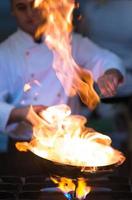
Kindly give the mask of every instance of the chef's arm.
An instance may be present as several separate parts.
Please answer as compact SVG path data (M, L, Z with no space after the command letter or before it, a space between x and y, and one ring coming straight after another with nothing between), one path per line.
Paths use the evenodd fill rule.
M111 96L115 95L117 89L120 84L124 81L125 75L125 69L123 65L122 60L116 55L112 52L108 50L102 48L97 45L87 38L85 36L85 38L79 35L76 35L75 39L73 41L73 47L74 45L73 54L75 59L78 65L82 66L86 69L92 74L92 78L93 78L96 83L97 81L98 86L101 91L102 95L107 96Z
M110 51L106 49L102 48L93 42L88 38L86 37L82 37L81 35L75 34L76 36L74 40L73 41L73 55L75 60L77 64L85 68L91 72L92 72L93 78L96 83L98 79L98 78L105 74L107 71L116 69L122 76L123 79L125 76L125 69L123 65L122 61L117 55Z
M103 74L108 75L112 75L117 77L118 81L120 84L124 81L124 77L120 70L119 70L115 68L110 68L112 69L109 69Z
M7 103L3 101L0 101L0 131L3 131L1 132L5 131L9 117L9 116L11 112L14 108L14 106Z
M110 69L106 71L103 75L98 78L97 83L99 89L102 95L106 97L110 97L116 95L117 90L120 83L121 84L123 81L123 76L119 70L117 69Z

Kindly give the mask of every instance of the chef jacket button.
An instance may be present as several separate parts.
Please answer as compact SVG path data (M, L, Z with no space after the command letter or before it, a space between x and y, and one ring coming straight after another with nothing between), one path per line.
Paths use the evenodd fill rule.
M31 75L31 76L33 79L35 75L34 74L33 72Z
M37 101L38 98L36 97L32 98L35 100L33 101Z
M59 97L62 95L59 93L56 95Z
M30 52L28 50L26 53L26 56L29 56Z

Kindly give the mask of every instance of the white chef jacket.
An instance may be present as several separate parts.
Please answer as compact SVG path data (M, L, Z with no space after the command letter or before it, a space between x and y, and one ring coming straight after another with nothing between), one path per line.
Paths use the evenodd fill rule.
M68 104L71 108L73 113L81 114L78 99L77 97L70 98L66 96L63 87L58 79L54 70L52 67L53 57L53 53L47 46L44 42L40 44L34 42L34 40L26 33L19 29L7 39L0 45L0 131L5 131L7 124L8 119L11 112L14 107L20 107L28 105L41 105L50 106L63 103ZM73 34L72 43L72 50L73 56L77 64L86 68L90 70L93 75L95 81L107 70L111 68L115 68L121 71L122 74L124 74L124 70L120 59L110 51L102 49L93 43L87 38L83 38L82 36L77 34ZM24 86L26 83L30 83L31 89L25 92L24 91ZM20 137L24 137L24 133Z

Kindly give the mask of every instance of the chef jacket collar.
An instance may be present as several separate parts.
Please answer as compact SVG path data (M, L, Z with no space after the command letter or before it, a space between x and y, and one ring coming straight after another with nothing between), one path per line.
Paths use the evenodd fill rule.
M36 45L44 43L45 38L43 35L42 38L39 40L38 40L35 42L33 37L29 35L29 34L25 32L21 29L20 28L16 31L20 34L18 34L18 38L20 42L21 46L23 43L25 47L25 44L27 48L36 46Z

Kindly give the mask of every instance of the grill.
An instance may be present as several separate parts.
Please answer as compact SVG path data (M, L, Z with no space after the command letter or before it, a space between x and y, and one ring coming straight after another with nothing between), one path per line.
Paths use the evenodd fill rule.
M65 200L67 199L62 192L60 192L56 185L48 178L41 176L29 176L25 177L11 176L0 176L0 199L13 200L32 200L30 199L39 200ZM92 191L87 196L85 199L86 200L128 200L132 199L132 184L129 178L116 175L110 175L112 176L107 176L99 178L94 178L87 180L88 185L92 187ZM69 197L71 197L70 195L69 193Z

